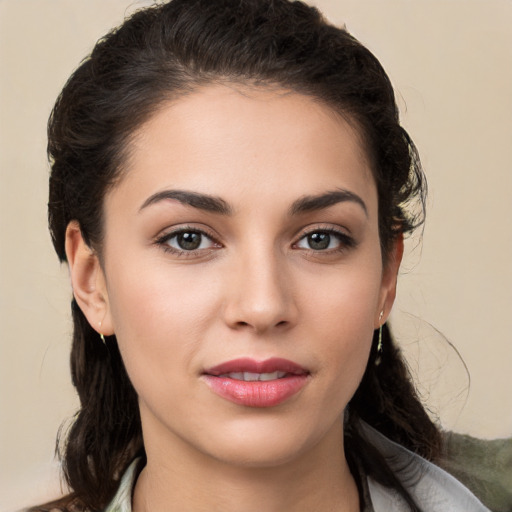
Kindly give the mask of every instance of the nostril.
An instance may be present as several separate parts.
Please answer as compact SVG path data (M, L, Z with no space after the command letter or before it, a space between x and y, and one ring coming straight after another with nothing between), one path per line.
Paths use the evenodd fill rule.
M243 321L237 321L235 325L236 328L244 328L251 327L251 326L256 327L257 330L259 330L258 326L259 325L255 324L254 325L249 322ZM288 321L284 320L278 322L273 326L276 327L285 327L290 324L289 323Z

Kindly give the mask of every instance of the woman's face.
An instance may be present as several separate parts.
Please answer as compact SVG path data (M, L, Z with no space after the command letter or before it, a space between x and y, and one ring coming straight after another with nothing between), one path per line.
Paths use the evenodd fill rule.
M341 436L343 410L354 393L365 370L374 329L379 325L379 312L389 312L394 295L396 264L383 271L378 231L376 186L355 128L321 104L303 95L277 90L220 86L209 86L161 108L136 134L122 181L106 196L104 262L98 286L105 300L102 323L105 334L115 333L129 377L138 394L148 456L184 452L249 466L275 465L305 455Z

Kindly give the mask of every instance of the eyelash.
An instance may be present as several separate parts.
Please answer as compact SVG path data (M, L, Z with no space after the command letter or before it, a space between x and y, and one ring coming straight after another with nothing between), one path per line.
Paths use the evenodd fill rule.
M185 226L160 236L154 242L166 252L171 253L179 257L195 257L199 252L204 251L210 252L212 248L221 248L222 246L213 235L202 229L195 227ZM339 247L322 249L316 250L311 248L307 249L301 249L316 255L329 254L342 252L356 247L357 243L353 238L344 232L330 227L317 227L301 234L298 240L292 246L297 247L300 242L315 234L325 234L330 236L334 235L339 241ZM193 234L198 234L210 240L213 246L208 248L187 250L183 249L178 249L169 245L169 241L184 233Z

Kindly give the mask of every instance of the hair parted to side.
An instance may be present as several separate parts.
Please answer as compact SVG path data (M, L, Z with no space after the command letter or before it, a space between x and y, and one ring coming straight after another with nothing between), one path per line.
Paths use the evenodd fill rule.
M164 103L190 93L204 85L216 83L242 83L249 86L278 87L304 94L324 103L356 125L371 161L378 192L380 238L384 262L393 241L423 222L425 185L416 147L400 124L392 84L377 59L345 30L329 25L316 9L296 0L174 0L139 11L99 41L67 82L56 103L48 124L48 151L51 167L49 206L49 224L54 246L61 261L65 261L65 232L69 221L78 220L85 242L102 257L103 198L122 176L133 133ZM61 503L63 510L100 510L109 502L127 465L144 451L136 394L124 369L114 335L103 345L73 300L74 331L71 358L72 377L80 399L80 409L61 447L64 472L73 494ZM370 361L362 383L349 407L347 454L355 449L367 472L385 485L392 485L408 496L386 468L373 460L374 453L356 426L360 418L420 454L433 459L440 446L440 435L420 404L398 351L394 348L389 332L385 329L383 361L377 366Z

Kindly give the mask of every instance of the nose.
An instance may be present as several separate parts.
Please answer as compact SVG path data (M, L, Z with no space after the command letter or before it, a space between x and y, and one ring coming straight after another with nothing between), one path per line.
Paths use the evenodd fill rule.
M234 263L229 281L229 288L224 310L225 320L230 328L238 330L251 330L259 334L266 333L276 329L282 331L290 328L297 322L298 310L293 289L293 281L288 270L284 255L280 258L270 251L265 254L259 252L240 258Z

